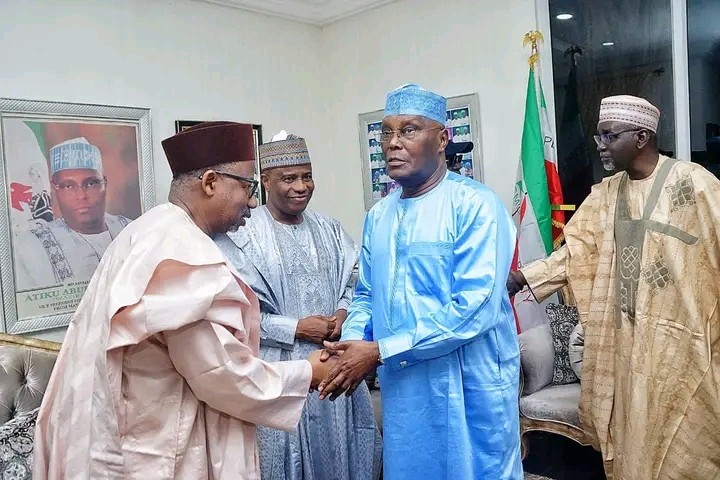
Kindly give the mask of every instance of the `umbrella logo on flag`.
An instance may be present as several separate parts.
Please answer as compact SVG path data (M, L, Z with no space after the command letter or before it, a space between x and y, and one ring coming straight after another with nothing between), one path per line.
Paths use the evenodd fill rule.
M523 180L518 180L515 185L514 189L513 200L513 210L512 215L514 216L519 210L521 206L524 197L526 193L526 189L524 188L524 184Z

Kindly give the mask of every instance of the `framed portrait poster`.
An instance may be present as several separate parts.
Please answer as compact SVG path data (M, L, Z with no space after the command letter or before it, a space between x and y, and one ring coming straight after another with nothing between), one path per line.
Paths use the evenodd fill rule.
M155 204L150 111L142 108L6 99L0 99L0 214L3 226L0 230L0 281L5 331L12 333L32 332L67 325L107 247L126 225Z
M259 146L262 142L262 126L258 124L252 124L255 147L255 157L256 161L255 168L255 178L260 181ZM175 131L178 133L192 126L202 123L202 121L176 120L175 125ZM255 195L259 205L266 203L266 197L264 188L261 182L255 194Z
M381 147L381 126L383 115L383 110L359 114L359 134L363 179L365 210L370 210L374 204L395 190L401 187L387 175L386 166ZM460 160L459 173L483 182L483 168L481 154L481 140L479 122L479 102L477 93L447 98L447 106L445 127L451 142L473 142L473 150L464 154Z

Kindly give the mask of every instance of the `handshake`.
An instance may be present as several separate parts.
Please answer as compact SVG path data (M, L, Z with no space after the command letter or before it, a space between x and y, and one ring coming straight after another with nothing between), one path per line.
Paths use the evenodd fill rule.
M506 281L506 286L509 296L512 297L523 289L527 285L527 281L523 274L519 269L515 271L511 271Z
M329 396L330 400L334 400L344 393L349 397L365 378L379 363L379 348L377 342L359 340L355 341L331 342L324 341L325 349L311 352L307 359L312 364L312 373L311 390L319 390L321 400Z

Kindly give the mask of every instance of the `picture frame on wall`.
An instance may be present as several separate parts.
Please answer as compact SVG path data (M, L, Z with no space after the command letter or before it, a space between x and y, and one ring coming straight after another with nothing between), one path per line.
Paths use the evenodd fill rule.
M364 202L366 211L387 195L401 187L389 177L382 152L380 139L383 110L359 114L359 135L364 195ZM474 147L471 151L463 154L460 163L459 173L482 182L484 178L483 164L481 154L481 139L479 119L479 99L477 93L451 97L447 99L445 127L451 142L472 142Z
M255 147L255 177L259 182L260 180L259 145L263 144L262 135L262 125L256 124L252 124ZM178 133L186 129L203 122L204 121L180 120L175 120L175 132ZM259 205L266 204L266 192L261 182L255 194Z
M2 98L0 102L0 210L0 291L2 297L4 328L7 333L25 333L67 326L105 250L126 225L155 204L150 110L145 108L12 99Z

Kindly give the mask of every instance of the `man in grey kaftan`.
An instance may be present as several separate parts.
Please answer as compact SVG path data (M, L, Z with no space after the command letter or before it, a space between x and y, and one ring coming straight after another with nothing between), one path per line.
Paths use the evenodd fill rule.
M268 197L268 203L254 211L243 230L216 238L217 244L257 294L261 308L261 358L268 361L304 359L311 351L319 349L323 340L338 337L352 297L352 271L357 259L357 247L335 219L306 209L314 187L305 140L291 136L259 146L262 178ZM379 477L382 447L368 388L364 385L350 397L342 397L333 402L319 400L317 392L310 392L297 431L287 432L261 427L257 428L262 480L371 480Z

